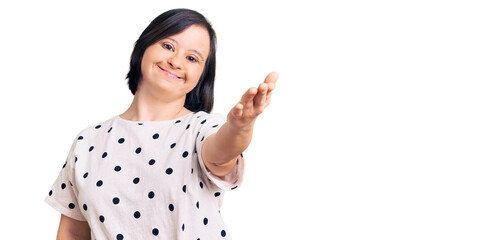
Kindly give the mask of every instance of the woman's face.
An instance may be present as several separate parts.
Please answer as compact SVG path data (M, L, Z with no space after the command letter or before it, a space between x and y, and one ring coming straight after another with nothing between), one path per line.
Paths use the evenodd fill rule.
M138 91L147 91L151 94L160 93L159 96L173 100L182 98L196 86L203 71L210 49L210 40L208 32L204 27L197 25L192 25L181 32L161 40L147 48L144 53L141 64L142 80L140 81Z

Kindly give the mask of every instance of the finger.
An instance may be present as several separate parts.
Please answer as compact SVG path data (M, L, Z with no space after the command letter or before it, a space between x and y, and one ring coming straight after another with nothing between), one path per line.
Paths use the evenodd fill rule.
M268 83L268 92L271 92L275 89L276 85L275 83Z
M266 98L266 102L268 102L268 101L272 95L272 91L274 90L276 86L275 83L272 83L268 84L268 89Z
M241 118L243 113L243 109L244 107L241 103L237 103L233 108L231 111L231 114L236 118Z
M274 84L276 83L278 78L279 78L279 74L275 72L270 72L272 73L269 73L266 77L264 81L264 83L276 85Z
M242 96L241 101L240 103L244 106L242 107L252 107L253 105L253 100L256 95L257 95L258 89L254 87L252 87Z
M254 107L261 108L263 108L265 104L267 92L268 92L268 87L266 83L261 83L258 88L258 92L257 94L254 98Z
M268 74L264 82L265 83L267 83L268 87L268 92L266 98L266 104L268 105L270 102L270 98L272 94L272 91L275 89L277 80L279 77L279 76L276 72L272 72Z
M269 90L266 96L265 103L266 107L267 106L269 105L271 101L272 91L271 89L270 92Z

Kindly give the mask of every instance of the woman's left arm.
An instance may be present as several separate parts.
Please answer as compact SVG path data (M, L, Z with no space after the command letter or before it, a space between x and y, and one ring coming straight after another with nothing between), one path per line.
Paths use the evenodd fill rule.
M253 132L254 123L257 118L271 102L271 96L278 78L278 74L274 72L268 74L264 82L260 84L258 88L252 87L243 95L239 103L232 108L227 116L227 122L215 133L207 137L206 141L203 145L202 150L203 161L210 172L217 176L225 176L233 169L236 163L238 156L247 148L251 141Z

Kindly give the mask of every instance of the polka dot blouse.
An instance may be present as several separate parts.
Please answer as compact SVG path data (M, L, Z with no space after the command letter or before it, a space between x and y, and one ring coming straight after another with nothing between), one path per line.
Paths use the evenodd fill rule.
M190 113L175 120L143 122L125 120L118 115L106 121L82 130L75 139L65 163L45 200L50 205L61 213L76 220L87 221L91 229L92 239L125 239L231 239L220 214L220 210L224 191L237 188L242 179L244 168L244 160L241 154L233 171L223 178L215 176L205 168L201 155L202 145L209 135L216 132L225 121L224 116L198 112Z

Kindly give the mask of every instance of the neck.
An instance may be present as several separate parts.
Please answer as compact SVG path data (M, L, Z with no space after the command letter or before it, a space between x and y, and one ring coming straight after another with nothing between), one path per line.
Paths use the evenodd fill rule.
M146 94L142 91L136 91L132 104L130 106L120 117L127 120L136 121L159 121L172 120L179 117L184 115L190 113L190 111L184 107L185 97L183 98L172 100L168 100L161 98L157 98L151 94Z

